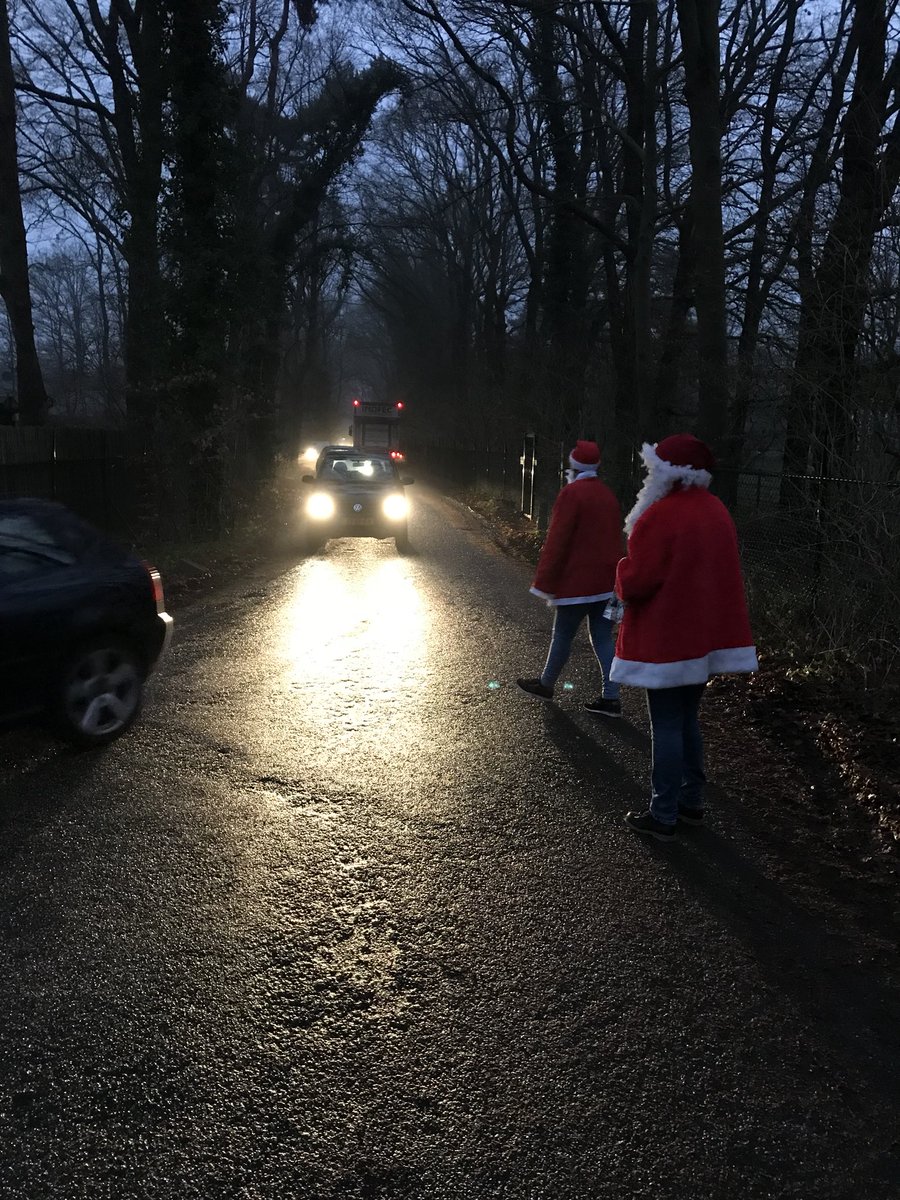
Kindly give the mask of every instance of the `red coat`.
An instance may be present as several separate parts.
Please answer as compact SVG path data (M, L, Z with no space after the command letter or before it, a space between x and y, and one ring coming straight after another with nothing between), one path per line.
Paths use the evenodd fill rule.
M583 476L562 488L555 502L547 535L541 553L531 591L554 605L595 602L610 597L614 587L616 566L622 550L622 518L619 504L611 490L595 476Z
M726 507L703 487L677 487L648 508L636 521L629 539L627 556L618 564L616 592L625 603L625 614L619 631L611 678L622 683L649 688L665 688L705 682L711 674L755 671L758 665L749 623L735 527Z

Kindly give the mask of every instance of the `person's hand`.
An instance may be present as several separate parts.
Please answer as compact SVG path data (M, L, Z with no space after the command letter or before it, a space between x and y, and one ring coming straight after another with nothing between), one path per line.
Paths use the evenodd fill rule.
M614 623L620 623L624 616L625 606L622 600L614 595L607 603L603 613L604 617Z

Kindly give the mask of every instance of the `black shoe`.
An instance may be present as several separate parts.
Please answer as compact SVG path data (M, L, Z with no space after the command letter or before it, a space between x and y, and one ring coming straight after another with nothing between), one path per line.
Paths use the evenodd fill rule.
M554 691L553 687L547 687L541 683L540 679L517 679L517 686L522 690L535 698L548 701L553 699Z
M598 698L583 705L584 709L593 715L600 715L613 718L622 718L622 712L620 700L607 699L599 697Z
M675 838L675 826L663 823L656 820L648 810L644 812L630 812L626 814L625 823L632 831L650 836L664 842L672 842Z
M699 826L705 824L705 810L701 807L696 808L680 807L678 813L678 820L685 824L690 825Z

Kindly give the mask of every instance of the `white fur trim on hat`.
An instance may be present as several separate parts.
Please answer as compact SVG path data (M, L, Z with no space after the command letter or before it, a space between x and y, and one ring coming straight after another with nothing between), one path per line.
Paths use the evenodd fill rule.
M684 466L676 466L659 458L656 452L656 444L645 443L642 448L641 457L647 469L647 478L637 497L633 507L626 517L624 526L626 534L630 535L638 519L653 503L665 497L676 483L686 487L695 486L709 488L712 478L710 471Z

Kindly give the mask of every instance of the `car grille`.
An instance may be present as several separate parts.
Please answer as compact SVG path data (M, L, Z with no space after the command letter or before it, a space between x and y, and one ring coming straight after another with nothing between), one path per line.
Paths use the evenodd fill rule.
M364 496L345 497L339 509L340 514L344 520L353 525L359 525L372 524L381 517L380 497Z

